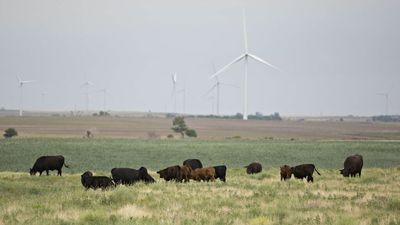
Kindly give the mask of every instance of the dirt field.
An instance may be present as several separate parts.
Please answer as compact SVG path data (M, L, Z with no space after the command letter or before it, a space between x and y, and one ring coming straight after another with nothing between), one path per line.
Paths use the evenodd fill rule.
M200 139L218 139L235 138L258 139L262 138L287 139L322 140L400 140L400 123L387 123L365 122L356 121L350 122L322 121L248 121L236 120L187 118L186 122L188 126L196 130ZM26 137L81 137L85 135L86 130L91 130L96 137L145 138L149 138L150 133L160 138L164 138L169 134L173 134L170 128L172 125L172 118L144 118L122 117L62 117L48 116L46 117L0 117L0 130L4 130L9 127L13 127L18 130L19 136Z

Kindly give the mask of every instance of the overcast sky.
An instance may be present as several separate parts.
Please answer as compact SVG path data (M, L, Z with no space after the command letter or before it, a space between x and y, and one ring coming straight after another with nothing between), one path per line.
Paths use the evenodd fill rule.
M164 112L173 110L171 73L178 73L178 89L186 88L186 113L210 114L212 109L212 99L203 96L215 81L207 79L213 74L213 64L219 69L244 52L242 17L242 8L246 8L249 51L280 68L284 72L278 72L254 61L249 62L249 113L260 112L267 114L279 112L283 115L375 115L385 113L385 98L376 94L390 91L389 114L400 114L400 1L378 0L323 0L266 1L206 0L197 1L181 0L157 1L105 0L0 0L0 106L9 109L18 109L19 99L17 75L26 80L37 80L24 86L24 104L26 109L69 110L85 108L85 90L81 85L87 80L92 82L90 98L90 109L99 110L103 108L103 94L97 91L106 87L110 93L107 99L107 109L111 110ZM242 113L244 64L239 62L223 73L219 80L241 87L222 86L220 112L226 114ZM183 109L183 96L179 93L177 106L180 113ZM42 98L42 92L48 93Z

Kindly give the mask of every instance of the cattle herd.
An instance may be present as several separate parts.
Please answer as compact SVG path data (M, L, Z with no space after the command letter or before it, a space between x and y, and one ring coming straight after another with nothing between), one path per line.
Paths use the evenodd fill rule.
M187 182L190 180L210 182L219 179L226 183L226 174L227 168L225 165L221 165L210 167L204 167L199 159L189 159L184 161L182 165L171 166L156 172L160 177L166 181ZM146 167L142 167L137 170L129 168L112 168L111 173L112 177L102 176L94 176L92 172L88 171L84 172L81 176L81 184L87 189L106 189L120 184L125 185L131 185L137 182L141 181L145 183L155 183L154 178L149 175ZM50 170L57 170L57 175L62 176L62 166L69 168L66 164L63 156L59 155L57 156L42 156L37 159L30 171L30 175L34 175L39 172L40 176L44 170L48 176ZM298 179L306 178L308 182L314 182L313 175L314 171L321 175L314 164L304 164L292 167L286 165L280 166L281 181L285 181L293 176ZM363 157L357 154L347 157L344 163L344 168L339 171L345 177L354 177L358 174L360 177L363 164ZM254 162L245 167L247 174L261 173L262 169L262 164Z

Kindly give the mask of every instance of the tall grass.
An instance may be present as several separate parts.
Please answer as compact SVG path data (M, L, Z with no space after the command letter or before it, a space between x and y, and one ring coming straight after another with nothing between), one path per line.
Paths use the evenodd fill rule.
M356 225L361 224L400 224L400 218L400 168L391 168L387 169L365 169L362 178L344 178L338 175L337 170L321 169L322 176L315 175L315 183L308 183L293 179L286 182L279 181L279 170L269 169L255 175L247 175L243 169L228 170L227 182L213 182L168 183L157 178L154 184L139 183L133 186L121 186L109 191L93 190L85 191L80 182L79 174L68 175L61 177L52 176L32 177L25 173L0 172L0 224L94 224L98 225L105 224L222 224L330 224Z

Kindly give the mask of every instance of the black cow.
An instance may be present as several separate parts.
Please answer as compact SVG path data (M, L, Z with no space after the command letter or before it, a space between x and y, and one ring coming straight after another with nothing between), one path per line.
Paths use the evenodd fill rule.
M215 172L215 179L219 178L221 181L226 182L226 173L227 167L224 165L220 165L218 166L214 166Z
M160 175L160 178L162 178L167 181L173 180L177 181L181 181L182 179L181 173L181 169L179 165L175 165L175 166L168 167L162 170L156 172Z
M87 171L81 175L81 181L82 185L86 188L86 190L90 188L95 189L100 188L103 190L107 189L108 188L114 187L115 185L111 178L106 176L93 176L93 173L89 171Z
M30 168L30 175L35 175L38 171L40 175L41 175L43 171L46 171L46 175L49 175L49 170L58 170L57 175L61 176L62 174L61 168L64 166L68 169L70 167L66 165L64 161L64 157L62 155L58 155L56 156L42 156L37 159L33 166L33 168Z
M344 162L344 169L341 169L340 172L344 177L349 177L349 174L351 177L355 177L358 173L361 178L361 172L363 165L363 158L361 155L355 154L357 155L348 156Z
M141 167L139 170L128 168L113 168L111 171L112 177L115 183L117 184L121 184L130 185L136 183L134 182L142 181L146 183L152 183L156 181L149 175L147 170L145 167Z
M300 179L307 177L307 182L313 182L313 174L314 170L319 174L317 175L321 175L317 169L316 168L314 164L303 164L301 165L300 165L293 167L290 168L291 172L294 176L295 178Z
M245 166L247 174L253 174L258 173L262 171L262 165L260 163L254 162L252 163L247 166Z
M189 167L193 170L197 169L198 168L203 168L203 166L200 160L198 159L188 159L184 161L183 164L184 166L188 166Z

